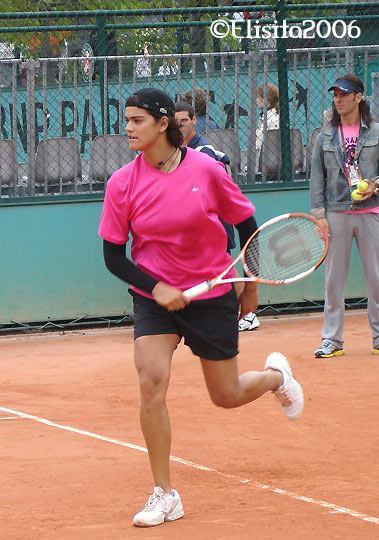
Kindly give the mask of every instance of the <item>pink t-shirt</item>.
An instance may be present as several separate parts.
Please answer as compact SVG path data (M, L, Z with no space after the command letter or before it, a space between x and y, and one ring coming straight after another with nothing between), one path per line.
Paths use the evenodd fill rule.
M347 125L342 125L343 134L344 138L344 144L348 163L353 165L354 161L355 149L357 144L360 128L360 121L356 124L351 126Z
M360 127L360 122L352 126L346 125L342 125L342 127L344 138L344 143L349 165L352 164L354 160L355 150L357 143L359 135ZM345 211L345 213L359 213L363 214L368 213L379 213L379 205L378 207L349 210Z
M108 182L98 234L107 241L118 244L127 243L130 233L132 237L131 257L138 266L157 279L180 289L184 290L216 276L230 264L232 258L226 251L227 237L219 216L229 223L238 224L254 214L255 208L225 171L224 166L207 155L188 148L187 153L181 164L172 172L166 173L151 167L141 154L134 160L114 173ZM216 287L198 298L202 299L219 296L231 289L230 283ZM152 297L147 293L131 287L144 296ZM227 277L234 274L233 268Z

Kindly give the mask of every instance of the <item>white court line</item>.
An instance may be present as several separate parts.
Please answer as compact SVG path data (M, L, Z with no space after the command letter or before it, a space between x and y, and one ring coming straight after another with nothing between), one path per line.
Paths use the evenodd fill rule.
M174 456L170 456L171 460L190 467L196 469L217 474L225 478L236 480L244 484L248 484L262 490L270 491L276 494L283 495L287 497L330 509L331 513L345 514L379 526L379 517L372 517L338 505L309 497L302 496L295 493L258 482L236 476L237 475L223 473L212 468L205 466ZM55 423L49 420L45 419L19 411L6 408L0 406L0 411L15 415L20 418L30 419L49 426L86 436L147 453L146 448L112 438L102 436L94 433Z
M0 420L16 420L20 418L16 416L11 416L9 417L1 417Z

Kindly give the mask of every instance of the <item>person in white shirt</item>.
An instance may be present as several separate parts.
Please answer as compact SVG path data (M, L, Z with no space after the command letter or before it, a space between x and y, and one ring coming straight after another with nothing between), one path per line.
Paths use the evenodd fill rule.
M267 130L279 129L279 91L277 86L271 83L267 85ZM262 110L258 124L256 135L256 172L258 172L259 166L259 159L263 142L264 124L264 85L262 84L257 89L257 107ZM250 312L239 320L239 331L249 331L259 328L260 323L255 313Z
M267 85L267 131L281 128L280 127L279 106L279 91L276 85L271 83ZM264 130L264 86L262 83L257 90L257 106L261 111L257 129L256 132L256 170L258 173L259 159L263 142Z
M144 56L137 59L136 66L136 76L139 77L150 77L151 75L151 66L147 44L145 44L144 47L143 52Z

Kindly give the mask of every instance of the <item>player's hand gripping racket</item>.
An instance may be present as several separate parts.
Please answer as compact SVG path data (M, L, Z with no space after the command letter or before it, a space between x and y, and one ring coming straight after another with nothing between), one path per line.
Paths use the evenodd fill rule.
M316 219L309 215L300 213L288 213L276 217L266 222L257 229L247 242L238 256L223 272L216 277L186 290L183 294L189 299L196 297L223 283L227 283L243 281L251 281L271 285L282 285L294 282L307 276L320 266L326 255L328 247L328 236L326 232ZM224 278L235 264L242 259L244 271L248 277Z

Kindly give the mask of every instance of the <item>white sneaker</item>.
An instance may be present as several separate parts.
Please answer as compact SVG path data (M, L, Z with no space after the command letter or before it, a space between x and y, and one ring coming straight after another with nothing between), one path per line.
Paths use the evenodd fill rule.
M304 405L304 400L303 391L301 385L293 378L291 369L287 359L281 352L272 352L267 358L265 365L265 370L271 369L279 371L282 375L283 381L277 390L271 391L277 400L287 418L291 420L295 420L301 417Z
M260 323L255 313L250 312L242 318L240 319L238 325L239 332L247 330L248 331L253 330L259 327Z
M181 518L184 514L183 508L180 497L177 491L172 490L172 494L167 493L160 487L154 487L154 492L149 498L143 510L135 515L133 521L133 525L139 527L148 527L161 524L166 521L172 521Z

